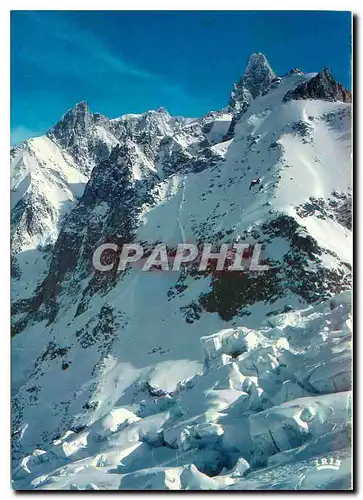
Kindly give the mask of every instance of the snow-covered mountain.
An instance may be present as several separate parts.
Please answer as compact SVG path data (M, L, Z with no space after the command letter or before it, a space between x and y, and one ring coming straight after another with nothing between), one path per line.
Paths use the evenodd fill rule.
M12 340L13 432L14 485L18 489L350 489L350 444L351 334L350 301L352 250L351 217L351 95L326 71L305 75L297 68L277 77L263 54L253 54L241 79L234 86L227 107L197 119L170 116L165 109L111 119L91 112L86 102L78 103L44 136L26 141L12 150ZM144 271L136 265L117 273L117 265L108 273L96 272L91 261L96 248L103 243L141 243L146 252L161 241L173 252L179 243L235 243L261 244L267 271L202 272L192 265L179 271ZM330 458L340 461L336 470L318 468L316 460Z

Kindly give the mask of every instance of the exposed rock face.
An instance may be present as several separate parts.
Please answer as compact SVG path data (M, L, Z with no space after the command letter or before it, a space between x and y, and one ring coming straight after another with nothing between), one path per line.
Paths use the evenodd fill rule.
M243 84L246 89L250 92L253 98L256 98L256 96L265 90L271 82L276 76L264 54L260 53L255 53L250 56L247 67L243 76Z
M252 99L251 93L242 85L238 83L234 83L229 103L229 111L236 113L243 113L248 107Z
M315 240L298 224L294 218L282 214L267 221L259 228L253 230L253 237L262 244L265 253L269 253L269 245L276 245L276 239L288 241L288 252L272 260L265 260L270 266L269 271L259 274L245 271L241 272L212 272L211 289L208 293L200 295L199 304L194 303L183 309L186 321L192 323L201 318L201 313L203 309L209 312L217 312L223 320L228 321L237 316L242 317L249 314L248 309L249 305L261 301L272 304L289 291L309 303L328 298L335 294L350 288L352 276L351 269L343 263L335 270L327 270L322 263L323 256L330 255L329 250L321 249ZM179 289L183 292L182 285L188 276L184 274L179 280ZM193 272L193 279L199 279L203 273ZM247 230L243 236L246 240L248 236ZM300 218L303 213L299 211Z
M270 87L276 88L281 79L277 78L263 53L255 53L250 56L244 74L237 83L233 83L233 89L230 95L228 110L233 116L228 132L224 137L225 142L233 137L236 124L247 110L251 104L252 100L260 94L264 95L268 92Z
M333 101L352 102L352 94L344 88L341 84L335 81L329 69L326 68L310 80L299 85L294 89L289 91L284 97L283 102L287 102L292 100L307 99L320 99L328 101Z
M129 243L133 240L134 232L136 227L138 211L143 203L153 201L150 192L158 177L151 173L149 177L142 180L134 180L133 175L133 166L140 161L135 150L135 144L127 138L124 143L117 146L112 150L110 156L93 169L90 179L78 204L71 212L67 219L66 227L62 229L53 249L48 275L40 287L35 300L18 305L17 312L37 312L41 306L46 309L52 322L58 310L57 303L57 296L60 292L60 285L66 276L72 281L77 273L73 289L78 295L77 284L80 276L86 277L92 270L92 263L89 259L90 252L105 240L118 244ZM98 291L114 278L114 273L101 275L101 280L95 275L84 293L83 298L93 291ZM84 309L85 305L81 299L80 311ZM92 211L93 217L89 217Z
M49 138L61 147L74 158L80 171L88 176L93 167L109 155L113 146L115 146L117 142L110 129L108 119L98 113L92 114L88 105L84 100L69 110L62 118L47 134Z
M150 160L154 159L157 153L160 142L164 136L173 135L174 131L178 128L179 123L183 123L183 119L178 120L170 116L168 112L163 108L159 108L157 111L151 110L139 115L126 115L118 119L112 120L110 124L113 133L118 140L122 141L128 138L140 146L143 152Z
M87 102L81 101L68 111L58 123L51 129L50 134L53 134L56 139L66 147L71 146L75 142L77 137L81 137L88 133L89 130L92 123L92 116Z
M229 106L230 110L238 113L247 109L252 99L256 98L259 94L266 90L272 81L276 76L263 53L255 53L250 56L246 69L239 82L235 83L231 95Z
M287 76L295 74L301 75L303 74L301 70L298 68L293 68L285 75Z

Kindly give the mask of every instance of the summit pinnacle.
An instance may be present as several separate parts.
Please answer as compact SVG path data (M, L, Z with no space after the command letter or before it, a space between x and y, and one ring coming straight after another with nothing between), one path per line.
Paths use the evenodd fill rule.
M255 53L250 56L245 72L242 79L243 81L243 85L251 94L254 99L259 93L264 91L276 76L274 72L270 66L267 59L264 54L260 53Z
M234 87L230 98L229 107L232 112L240 112L247 108L251 100L255 98L267 88L276 76L263 53L253 53L249 58L244 74L237 83L234 84Z

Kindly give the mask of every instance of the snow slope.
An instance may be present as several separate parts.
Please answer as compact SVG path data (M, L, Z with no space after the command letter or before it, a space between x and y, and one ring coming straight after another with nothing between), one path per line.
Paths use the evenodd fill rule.
M11 168L12 210L13 233L12 238L12 248L13 254L17 255L16 262L17 273L21 273L23 280L14 280L15 284L12 290L13 299L18 297L31 296L40 280L45 277L46 267L46 259L43 249L55 242L59 232L60 222L71 209L82 194L88 178L79 171L73 159L65 153L52 141L46 135L28 141L14 151Z
M332 100L332 88L325 89L327 98L283 100L287 94L315 78L321 97L319 75L294 71L277 78L260 54L252 60L233 97L234 105L196 120L172 117L163 109L112 120L92 114L82 102L45 137L25 142L14 154L14 218L21 243L13 250L19 264L32 252L35 263L46 257L32 276L24 263L14 277L12 358L14 486L18 489L322 489L350 487L350 372L351 184L350 102ZM179 243L261 243L268 272L200 273L193 265L176 272L142 271L137 263L122 273L97 274L92 267L92 252L105 241L137 241L149 250L158 241L172 249ZM337 477L316 470L314 459L333 455L343 460ZM29 191L41 193L40 203L32 195L26 219L40 221L33 232L21 224L21 209ZM50 206L54 217L41 214L42 206ZM45 254L42 245L49 242Z
M350 489L350 395L348 391L350 378L350 294L345 292L332 300L300 311L276 316L264 321L259 331L239 326L202 339L205 359L203 369L193 377L179 384L174 390L164 394L153 392L151 376L148 386L132 388L141 392L144 399L137 403L117 404L90 425L67 431L44 450L37 450L23 459L14 471L16 488L55 489L328 489ZM338 474L317 471L314 460L331 455L343 462ZM116 389L108 386L109 393Z

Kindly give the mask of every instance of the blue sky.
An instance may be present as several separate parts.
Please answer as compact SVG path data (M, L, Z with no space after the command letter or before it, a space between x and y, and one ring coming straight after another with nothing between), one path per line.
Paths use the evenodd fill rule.
M172 114L195 117L226 105L232 84L243 72L249 55L253 52L264 52L276 74L282 74L295 66L306 72L318 71L328 66L338 81L350 88L350 12L280 12L276 11L194 12L53 11L13 11L11 17L11 118L12 142L17 143L31 136L42 134L78 101L87 100L92 110L114 117L131 112L137 113L163 106Z

